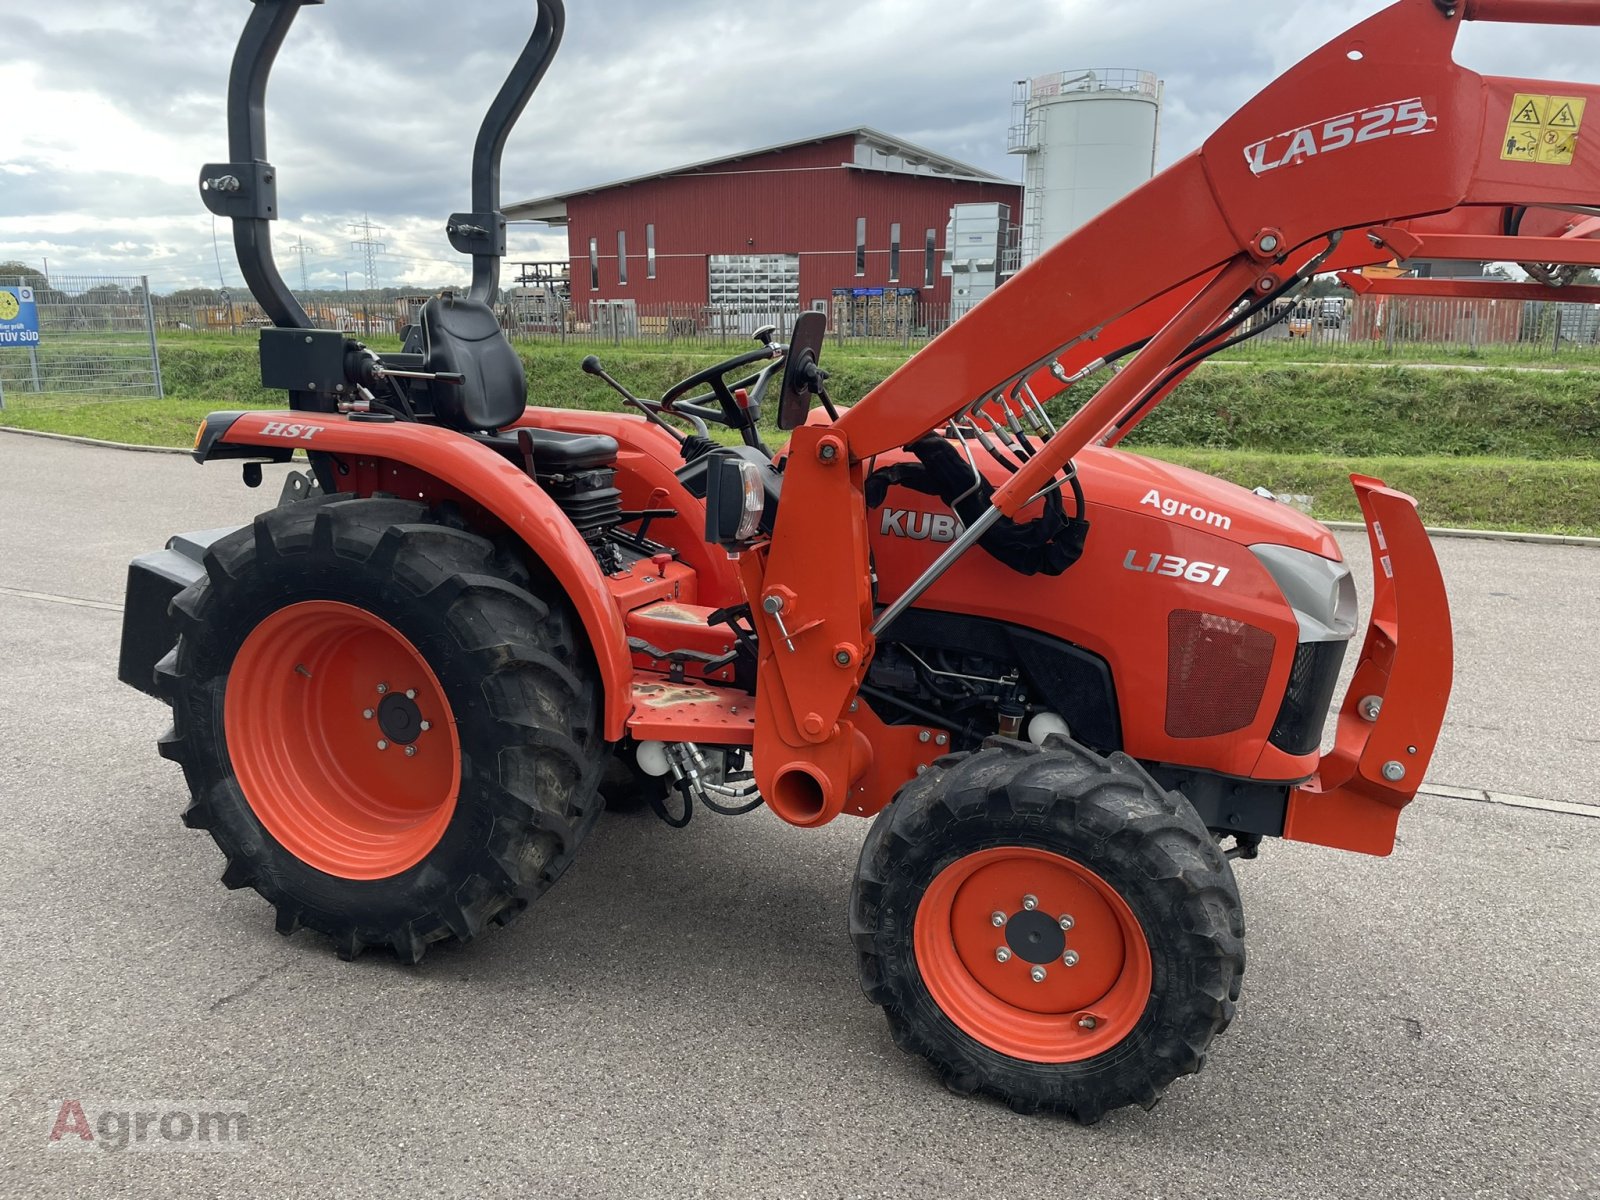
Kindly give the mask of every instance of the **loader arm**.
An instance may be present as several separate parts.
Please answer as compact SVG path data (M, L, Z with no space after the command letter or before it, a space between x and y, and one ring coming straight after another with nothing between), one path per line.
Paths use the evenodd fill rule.
M812 806L837 812L851 783L851 704L879 634L994 523L1031 515L1030 507L1086 445L1116 438L1175 386L1189 357L1242 305L1275 295L1325 251L1329 269L1387 261L1452 231L1481 235L1441 249L1462 254L1493 247L1497 256L1535 262L1590 261L1596 244L1540 216L1517 238L1498 226L1510 208L1587 210L1600 200L1600 153L1580 153L1576 136L1529 155L1507 144L1507 129L1528 97L1565 102L1576 125L1600 94L1600 87L1478 75L1453 63L1452 50L1462 20L1600 25L1600 0L1400 0L1309 55L1232 116L1201 147L1046 252L878 386L828 430L797 445L772 543L743 569L764 646L760 675L762 703L783 717L758 726L755 772L768 796L803 792ZM991 508L890 609L871 620L872 574L862 539L837 537L860 513L860 464L914 441L968 411L1001 405L1026 382L1042 400L1113 349L1133 343L1143 347L994 492ZM1363 801L1381 792L1397 808L1415 793L1433 738L1419 735L1403 781L1360 779ZM1407 671L1435 670L1438 655L1396 658ZM1448 626L1447 610L1431 602L1399 608L1425 611ZM1432 686L1441 720L1449 671ZM802 556L786 549L795 538L822 543ZM1369 849L1384 839L1380 833L1343 842ZM1389 683L1401 690L1427 686L1413 678Z

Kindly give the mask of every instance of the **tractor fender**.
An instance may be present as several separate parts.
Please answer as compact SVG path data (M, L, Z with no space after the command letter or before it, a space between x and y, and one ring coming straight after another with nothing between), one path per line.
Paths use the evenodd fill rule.
M455 431L413 423L352 420L345 415L296 411L218 412L207 418L196 438L194 457L202 463L215 458L262 458L286 462L294 449L331 456L354 467L397 464L439 482L441 495L423 497L434 501L453 493L476 505L504 525L557 578L583 625L599 670L604 693L605 735L609 741L621 739L632 704L632 665L622 621L591 550L556 503L530 477L496 452ZM376 489L403 495L396 484Z

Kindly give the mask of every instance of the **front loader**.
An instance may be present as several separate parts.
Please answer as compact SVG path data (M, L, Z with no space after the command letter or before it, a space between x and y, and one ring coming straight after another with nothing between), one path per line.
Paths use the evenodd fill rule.
M449 217L449 240L474 263L470 290L431 298L398 353L314 326L282 281L269 247L278 194L262 116L268 71L304 0L257 0L239 45L229 87L230 160L201 170L204 203L232 223L241 270L274 324L260 338L263 383L288 393L285 411L212 413L196 434L196 461L241 461L247 483L303 452L278 504L243 528L180 535L130 566L120 677L172 706L160 752L182 765L191 796L185 822L210 833L226 858L223 883L260 892L286 935L302 925L330 937L343 957L384 946L405 962L514 918L563 873L601 810L601 772L622 772L669 823L761 806L798 828L871 817L848 914L864 987L904 1048L927 1057L950 1087L1088 1121L1122 1104L1152 1105L1173 1080L1196 1069L1234 1012L1245 964L1243 915L1230 864L1275 837L1385 855L1429 764L1451 689L1451 629L1445 586L1413 501L1372 478L1354 478L1375 563L1375 595L1327 752L1322 747L1338 675L1360 627L1352 576L1328 530L1274 499L1118 449L1119 442L1204 359L1286 315L1313 274L1420 257L1527 262L1531 282L1442 282L1471 295L1594 299L1572 282L1575 266L1600 266L1600 158L1579 140L1590 87L1476 76L1450 59L1462 20L1600 24L1600 0L1402 0L1314 52L1226 122L1202 147L1048 251L849 409L828 396L822 316L811 313L656 398L636 396L592 358L584 369L618 390L625 412L529 408L524 370L491 310L506 238L498 191L502 146L560 44L565 13L549 0L475 142L470 210ZM769 450L759 419L774 404L787 444ZM1080 406L1070 389L1093 377L1105 383ZM1352 275L1361 287L1433 287Z

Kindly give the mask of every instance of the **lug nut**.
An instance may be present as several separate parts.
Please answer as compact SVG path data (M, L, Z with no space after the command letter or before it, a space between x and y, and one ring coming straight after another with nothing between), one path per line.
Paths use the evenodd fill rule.
M368 708L363 710L362 714L364 719L371 720L374 715L374 710Z
M1035 896L1030 894L1023 897L1022 904L1024 910L1031 911L1035 910L1038 902Z
M996 948L995 955L998 962L1005 963L1009 961L1012 956L1011 950L1008 947L1003 946Z
M936 745L943 746L947 744L949 740L947 734L939 734L935 739Z
M918 738L919 742L924 744L930 741L931 735L928 731L924 730L919 733Z
M406 698L414 700L416 696L416 691L413 689L408 689L405 693Z
M1075 926L1075 919L1069 914L1063 914L1059 920L1060 928L1064 931L1069 931Z
M385 751L388 747L388 742L385 740L380 740L376 743L378 751Z
M1079 962L1080 958L1079 954L1074 950L1068 949L1063 956L1063 965L1069 968L1075 966Z
M386 694L388 690L388 685L385 683L377 683L376 689L379 694Z
M412 757L416 755L417 749L415 745L407 745L405 749L405 753L407 757Z
M1096 1028L1098 1023L1094 1016L1086 1014L1079 1019L1078 1025L1081 1029L1088 1030L1092 1030Z
M428 732L431 728L431 723L426 720L422 720L419 725L420 732Z
M1030 972L1030 978L1035 983L1041 983L1045 981L1047 974L1045 967L1041 965L1035 965Z
M1005 914L999 911L995 911L991 916L991 924L996 927L1003 927L1006 923L1006 919Z

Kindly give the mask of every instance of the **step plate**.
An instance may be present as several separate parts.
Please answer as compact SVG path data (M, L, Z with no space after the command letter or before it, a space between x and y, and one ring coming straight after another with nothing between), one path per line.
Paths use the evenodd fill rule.
M754 698L747 693L698 682L673 683L662 676L640 675L635 678L633 689L633 711L627 723L628 733L638 741L692 742L721 745L748 745L752 743L756 711Z

